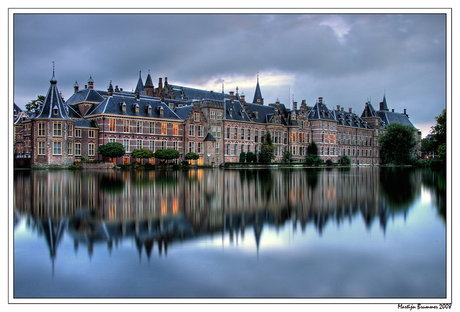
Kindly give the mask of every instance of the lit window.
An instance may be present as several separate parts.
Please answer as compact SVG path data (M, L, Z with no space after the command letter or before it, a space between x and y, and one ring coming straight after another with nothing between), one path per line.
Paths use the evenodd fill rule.
M178 124L174 124L173 127L173 135L179 135L179 126Z
M166 135L167 133L167 123L162 123L161 126L161 134Z
M116 120L112 118L110 118L109 121L109 131L116 131Z

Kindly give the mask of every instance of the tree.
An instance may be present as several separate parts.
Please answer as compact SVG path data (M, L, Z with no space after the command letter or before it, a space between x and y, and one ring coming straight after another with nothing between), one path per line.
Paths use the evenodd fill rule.
M38 94L37 99L31 101L25 105L25 108L28 110L26 111L31 111L37 108L41 105L42 105L45 99L45 96L41 95L39 95Z
M268 164L272 162L275 157L274 153L275 149L274 145L273 145L271 137L270 132L267 132L264 142L261 145L260 151L258 155L258 159L259 163L266 164Z
M126 152L122 144L117 142L109 142L99 147L98 153L105 157L114 158L120 157L124 155Z
M291 152L287 150L286 149L283 153L283 160L281 160L285 163L290 163L292 160L292 156L293 156Z
M435 118L437 122L437 124L436 125L432 127L431 133L434 134L435 146L436 147L434 147L439 158L444 159L445 159L446 155L446 143L447 139L446 132L446 109L443 109L442 113L438 116Z
M307 154L304 160L305 164L311 166L315 166L320 165L324 162L323 161L318 155L318 148L315 142L313 141L312 141L307 148Z
M245 163L246 161L246 157L247 157L245 152L241 152L239 158L239 162L241 163Z
M200 155L199 157L199 154L193 152L189 152L185 155L185 159L190 160L195 160L195 161L199 159Z
M410 125L406 125L399 123L392 123L388 125L387 130L379 139L380 146L379 149L383 163L400 165L405 164L411 164L415 158L414 153L414 149L417 144L415 136L415 128Z
M176 159L179 158L180 154L177 150L171 149L159 149L161 150L157 150L154 154L154 157L163 161L168 160Z
M154 156L154 152L148 149L134 149L131 153L131 157L134 158L139 158L144 159L153 158Z
M252 152L248 152L246 155L246 162L249 163L253 162L257 162L257 156L256 154Z

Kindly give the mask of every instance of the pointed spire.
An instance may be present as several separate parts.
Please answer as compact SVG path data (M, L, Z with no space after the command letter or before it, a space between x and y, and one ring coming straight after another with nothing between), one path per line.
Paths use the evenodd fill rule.
M256 88L254 96L253 103L255 103L263 105L263 100L260 88L259 81L259 72L257 75L257 81Z
M135 93L139 95L144 95L144 86L142 81L141 72L140 70L139 75L139 77L138 82L136 88L134 92Z
M67 107L62 98L62 96L57 87L57 81L55 78L54 61L53 64L53 76L50 82L50 86L48 92L42 105L39 114L34 118L53 118L66 119L70 119L68 112Z

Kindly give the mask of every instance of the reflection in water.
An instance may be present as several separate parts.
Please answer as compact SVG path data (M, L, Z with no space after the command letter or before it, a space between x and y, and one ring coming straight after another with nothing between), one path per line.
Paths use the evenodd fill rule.
M51 258L56 257L56 252L64 230L73 237L75 248L82 244L86 245L90 255L95 242L106 242L109 250L123 239L130 238L150 256L155 244L159 253L166 253L169 244L193 237L211 235L215 233L229 233L231 238L243 235L246 229L252 228L257 243L264 224L279 227L289 221L304 231L310 223L320 235L328 222L339 225L345 221L350 222L356 214L362 215L367 228L376 220L380 225L381 230L385 232L388 220L396 214L405 214L418 195L421 182L436 195L440 216L445 220L445 182L435 172L402 168L353 168L345 170L340 169L240 170L141 171L135 172L101 171L15 171L15 216L26 218L28 226L44 236L50 249Z

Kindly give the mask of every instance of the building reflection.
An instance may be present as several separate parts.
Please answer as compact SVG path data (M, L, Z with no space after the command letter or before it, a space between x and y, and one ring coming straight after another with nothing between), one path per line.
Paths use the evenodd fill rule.
M91 257L95 244L106 244L109 252L125 239L134 241L140 256L144 251L149 258L154 252L165 255L169 247L178 242L193 238L220 235L227 235L231 241L247 235L253 235L258 249L263 227L268 225L279 228L292 222L294 230L312 227L321 235L327 223L338 225L362 220L369 229L376 221L382 231L386 231L388 221L396 214L405 214L420 192L419 184L430 182L430 177L415 170L394 173L404 182L403 187L382 186L391 183L398 183L394 176L379 168L365 167L352 168L268 170L257 169L233 170L142 171L136 172L104 171L15 171L14 187L15 191L14 205L16 219L24 218L28 228L43 236L48 244L51 258L56 258L58 245L65 231L73 239L75 249L85 248Z

